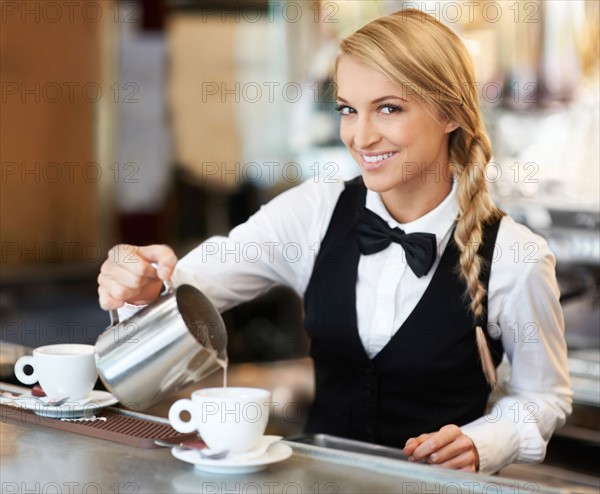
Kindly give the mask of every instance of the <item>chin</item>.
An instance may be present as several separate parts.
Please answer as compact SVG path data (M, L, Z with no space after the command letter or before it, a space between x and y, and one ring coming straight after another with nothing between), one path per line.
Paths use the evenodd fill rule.
M377 193L383 193L391 190L395 188L399 185L397 181L393 180L389 177L383 176L384 175L378 176L370 172L362 171L362 175L365 186L370 190Z

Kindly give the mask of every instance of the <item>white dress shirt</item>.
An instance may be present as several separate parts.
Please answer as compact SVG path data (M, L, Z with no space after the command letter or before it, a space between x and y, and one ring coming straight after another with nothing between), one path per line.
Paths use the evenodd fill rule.
M544 458L547 443L554 430L563 424L571 410L571 393L568 373L564 325L555 273L555 259L544 240L509 217L504 217L500 225L489 284L488 329L491 335L500 335L511 366L510 380L506 385L506 395L491 404L487 415L461 428L473 440L479 452L481 473L492 473L512 462L538 462ZM175 285L184 283L195 285L206 294L221 312L257 296L278 284L289 286L302 297L308 285L319 246L326 232L337 201L344 188L343 182L326 183L319 176L281 194L264 206L245 223L233 229L227 237L212 237L178 261L173 278ZM439 248L435 264L427 275L418 279L407 265L402 247L395 243L375 254L359 257L357 287L357 319L360 336L368 355L372 357L382 349L413 310L430 282L449 239L458 208L455 184L451 192L439 206L424 216L410 223L399 224L391 217L377 192L367 191L366 206L387 221L391 227L399 226L408 233L420 231L433 233L437 236Z

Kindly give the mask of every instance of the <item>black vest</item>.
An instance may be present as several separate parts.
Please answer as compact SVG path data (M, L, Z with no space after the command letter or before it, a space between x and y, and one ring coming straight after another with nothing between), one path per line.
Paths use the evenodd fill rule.
M457 275L459 250L451 237L428 287L415 308L385 347L372 359L366 354L357 328L356 301L357 272L360 255L356 229L357 210L365 204L366 190L362 177L348 182L338 201L317 257L312 275L305 294L305 326L311 339L310 353L315 365L316 393L306 428L307 432L329 434L403 448L407 438L434 431L447 424L463 425L483 415L490 390L482 371L476 344L474 319L470 312L465 283ZM500 220L484 227L484 241L480 253L486 261L480 278L487 289L496 236ZM488 339L495 365L499 365L503 352L501 340ZM484 316L479 322L485 330L488 321Z

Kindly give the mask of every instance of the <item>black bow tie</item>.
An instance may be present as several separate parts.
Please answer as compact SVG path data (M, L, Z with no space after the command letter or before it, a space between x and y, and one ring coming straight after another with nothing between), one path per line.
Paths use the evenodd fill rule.
M406 255L407 263L417 277L421 277L429 271L436 258L437 249L436 236L430 233L415 233L407 234L401 229L397 227L392 229L385 221L372 211L364 207L359 210L358 219L358 239L361 253L367 255L376 253L388 247L392 241L401 245Z

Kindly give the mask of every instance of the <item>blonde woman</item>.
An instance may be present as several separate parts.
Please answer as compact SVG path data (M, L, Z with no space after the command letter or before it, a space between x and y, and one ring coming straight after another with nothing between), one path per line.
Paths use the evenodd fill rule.
M545 241L498 210L488 195L484 171L492 152L481 117L471 61L462 42L452 31L421 11L405 10L373 21L343 41L336 69L337 94L342 140L360 167L362 176L345 183L308 180L274 199L227 237L212 237L179 261L167 246L117 246L102 267L98 280L100 303L105 309L146 304L157 297L163 279L192 284L204 291L222 312L279 284L290 286L305 300L305 326L310 337L316 388L307 430L403 448L410 459L444 467L491 473L512 462L541 462L553 431L564 423L571 407L563 323L552 255ZM513 367L506 395L493 404L487 402L496 382L496 369L505 354ZM158 261L158 273L149 265Z

